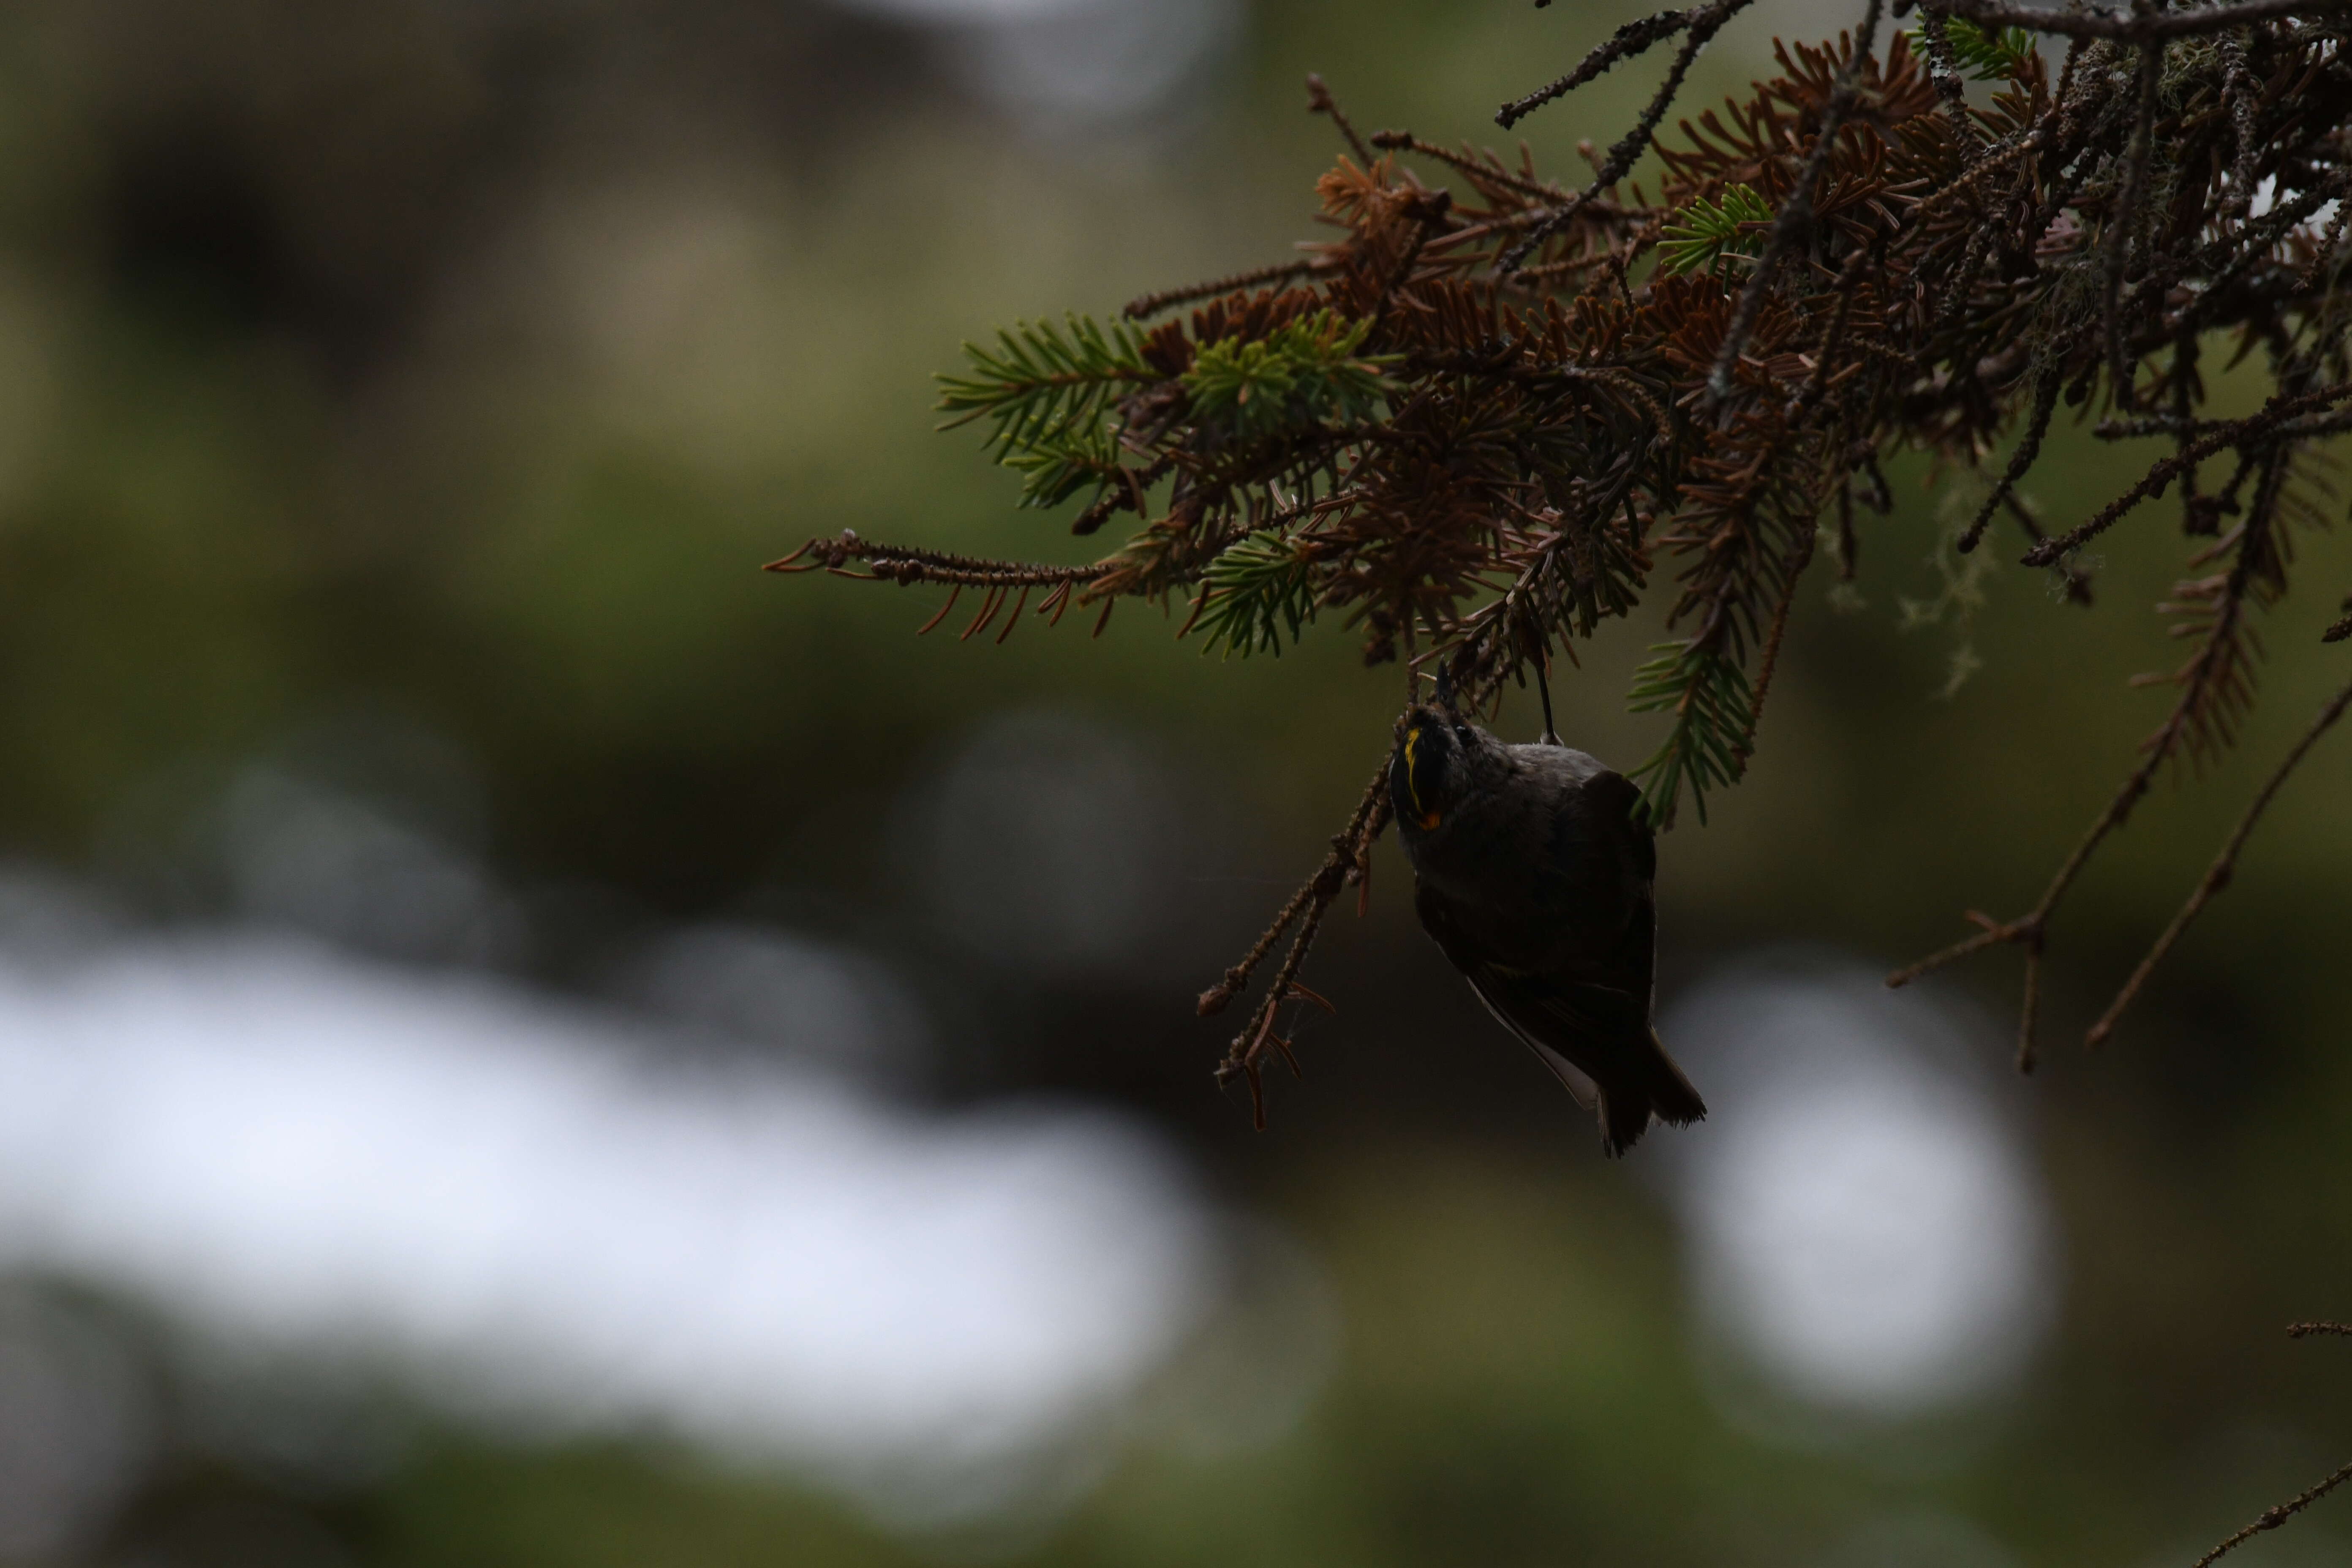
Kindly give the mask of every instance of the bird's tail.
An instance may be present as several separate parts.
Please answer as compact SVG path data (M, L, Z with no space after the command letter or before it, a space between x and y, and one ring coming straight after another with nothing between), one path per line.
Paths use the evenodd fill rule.
M1659 1119L1672 1125L1685 1125L1706 1118L1706 1105L1685 1076L1666 1051L1654 1028L1649 1037L1650 1049L1645 1058L1650 1104Z
M1672 1125L1684 1125L1705 1118L1707 1110L1702 1098L1665 1051L1654 1028L1632 1067L1601 1086L1598 1109L1605 1152L1612 1156L1622 1154L1645 1132L1653 1116Z

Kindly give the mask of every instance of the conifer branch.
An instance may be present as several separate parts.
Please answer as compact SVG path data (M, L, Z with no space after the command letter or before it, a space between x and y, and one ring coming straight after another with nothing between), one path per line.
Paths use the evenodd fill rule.
M1278 653L1334 625L1358 636L1366 664L1442 665L1474 706L1663 594L1668 630L1628 698L1662 722L1660 747L1637 773L1660 827L1744 776L1827 502L1842 578L1862 549L1855 501L1891 510L1880 459L1909 449L1990 481L1956 544L1969 552L2005 510L2067 600L2092 603L2085 546L2178 482L2191 563L2165 612L2188 647L2168 709L2120 788L2029 910L1896 973L1895 984L1998 944L2025 955L2018 1058L2032 1067L2050 922L2095 856L2166 767L2196 770L2234 740L2254 699L2259 617L2289 585L2292 531L2314 519L2313 446L2352 423L2352 338L2340 254L2352 224L2352 0L2042 9L1990 0L1933 0L1914 29L1880 36L1879 0L1857 0L1858 26L1834 44L1776 44L1777 76L1665 128L1697 54L1749 0L1711 0L1630 22L1498 116L1505 125L1661 45L1675 46L1655 92L1580 184L1490 151L1390 131L1364 139L1318 78L1307 93L1348 146L1315 189L1327 236L1278 264L1141 297L1112 323L1075 316L1004 331L940 386L949 425L979 424L987 455L1022 477L1024 506L1072 505L1080 535L1132 513L1129 535L1096 563L1065 567L817 539L775 566L947 586L934 626L976 594L965 637L1133 597L1187 606L1180 629L1206 653ZM1202 1005L1223 1006L1286 941L1275 980L1225 1058L1256 1090L1265 1052L1290 1053L1280 1009L1309 1001L1300 973L1331 899L1361 878L1385 809L1378 776L1318 871ZM2020 495L2062 406L2104 405L2103 439L2158 438L2168 449L2074 527L2045 529ZM2214 418L2197 362L2199 341L2225 331L2262 362L2270 398L2247 417ZM2111 1010L2117 1013L2222 884L2273 783ZM1655 195L1621 194L1639 159L1657 155ZM2040 39L2070 39L2054 79Z

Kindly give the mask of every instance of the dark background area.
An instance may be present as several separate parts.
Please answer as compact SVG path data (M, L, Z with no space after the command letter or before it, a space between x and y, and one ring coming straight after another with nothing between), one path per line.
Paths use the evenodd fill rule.
M1630 9L1268 0L1229 13L1153 0L1198 47L1171 82L1053 52L1084 6L938 12L714 0L386 0L369 5L94 0L0 17L0 847L26 873L82 889L142 932L259 920L200 828L230 778L257 761L339 779L461 845L521 911L499 942L463 950L354 925L324 935L418 973L472 967L572 998L609 998L621 954L683 922L751 921L874 954L941 1041L890 1092L942 1114L1013 1096L1110 1102L1162 1131L1222 1204L1285 1236L1331 1304L1330 1365L1297 1410L1246 1443L1188 1447L1141 1419L1079 1494L1040 1514L965 1533L907 1532L804 1479L646 1436L529 1441L404 1405L390 1458L321 1480L173 1422L114 1510L55 1552L101 1563L1349 1564L2182 1563L2352 1451L2352 1349L2284 1339L2290 1320L2352 1315L2347 742L2326 744L2262 826L2237 877L2101 1053L2075 1043L2352 654L2315 643L2352 577L2342 531L2300 539L2302 586L2271 616L2262 707L2232 759L2154 793L2074 893L2052 935L2041 1073L2005 1073L2018 963L2004 951L1937 982L2053 1216L2056 1306L2021 1380L1937 1413L1792 1433L1741 1417L1708 1369L1663 1143L1614 1165L1412 927L1402 860L1382 847L1369 918L1335 917L1307 975L1340 1010L1303 1025L1304 1083L1272 1079L1267 1132L1208 1076L1234 1019L1196 1020L1191 1005L1310 868L1385 750L1398 685L1334 626L1280 659L1203 660L1149 608L959 643L931 593L757 571L809 535L834 531L1050 561L1088 553L960 434L932 435L929 376L996 326L1279 258L1314 231L1311 183L1339 149L1298 85L1318 69L1363 126L1490 140L1492 106L1559 71ZM1663 1008L1759 951L1879 973L2027 905L2128 769L2167 699L2126 679L2178 661L2151 607L2189 569L2165 505L2108 535L2089 612L2003 560L1933 625L1905 628L1948 584L1934 560L1967 479L1900 460L1895 516L1865 520L1859 579L1833 603L1825 564L1802 595L1751 779L1662 843ZM1024 746L1140 784L1125 795L1050 791L943 863L940 794L974 754L1018 768ZM1630 767L1660 732L1622 699L1655 623L1609 627L1556 689L1570 741ZM1629 68L1528 122L1541 166L1619 135L1654 73ZM26 1283L115 1334L168 1383L168 1308L66 1273ZM2069 432L2028 488L2063 522L2125 488L2145 459ZM1791 4L1743 24L1705 58L1692 110L1766 69L1773 29L1834 33L1843 10ZM2331 1504L2245 1550L2248 1564L2339 1562L2352 1537ZM1147 879L1112 945L1031 942L1122 875Z

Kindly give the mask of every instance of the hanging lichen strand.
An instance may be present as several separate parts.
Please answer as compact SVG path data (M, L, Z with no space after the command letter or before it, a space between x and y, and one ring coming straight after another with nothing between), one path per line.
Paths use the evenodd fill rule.
M2123 790L2034 909L1895 978L2000 942L2028 954L2020 1062L2030 1068L2038 966L2050 917L2090 854L2163 769L2228 745L2252 696L2256 621L2285 588L2291 531L2319 518L2304 464L2315 439L2352 425L2341 273L2352 97L2341 0L2063 14L1966 0L1924 9L1913 31L1883 34L1877 0L1834 46L1778 47L1780 76L1659 136L1693 57L1748 0L1718 0L1626 25L1569 75L1501 110L1504 125L1663 42L1677 46L1656 97L1580 184L1399 131L1360 137L1313 78L1309 106L1331 118L1349 149L1317 188L1337 237L1277 268L1135 300L1121 322L1018 325L943 384L951 425L979 422L1034 507L1087 494L1076 533L1134 514L1127 542L1089 567L1051 568L825 538L778 563L979 592L967 637L1034 611L1184 597L1188 634L1229 653L1276 652L1327 620L1360 637L1367 664L1444 665L1473 705L1658 592L1675 636L1638 674L1633 705L1669 716L1664 742L1638 773L1659 826L1745 773L1786 619L1826 508L1841 570L1851 570L1856 510L1885 510L1880 456L1905 447L1974 467L2018 434L1959 549L1973 552L1998 519L2024 531L2024 562L2089 602L2079 547L2175 485L2193 574L2170 607L2188 648L2172 704ZM1362 883L1387 805L1376 774L1318 871L1200 1005L1222 1009L1287 935L1286 955L1219 1070L1253 1087L1286 1003L1318 1000L1297 977L1322 916L1347 884ZM2048 537L2015 492L2060 405L2107 416L2097 433L2169 443L2147 477L2083 524ZM2275 395L2252 418L2206 419L2198 353L2212 333L2268 366ZM2268 788L2158 950L2220 885ZM1653 145L1664 167L1654 200L1627 177ZM2067 39L2055 69L2027 27ZM2339 697L2285 765L2344 710Z

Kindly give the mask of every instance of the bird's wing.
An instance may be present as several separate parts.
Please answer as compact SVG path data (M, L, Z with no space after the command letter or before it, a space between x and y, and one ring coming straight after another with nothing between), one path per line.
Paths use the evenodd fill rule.
M1595 983L1515 973L1489 963L1465 971L1476 994L1493 1014L1541 1057L1576 1094L1571 1074L1590 1084L1622 1076L1604 1056L1646 1037L1643 1005L1623 991ZM1579 1093L1580 1100L1591 1106L1594 1101Z
M1521 974L1489 964L1467 972L1475 991L1492 1014L1546 1063L1583 1109L1598 1113L1605 1152L1620 1155L1641 1137L1654 1117L1679 1125L1705 1118L1706 1104L1668 1056L1647 1022L1649 1001L1607 984L1561 976Z
M1594 817L1618 826L1617 832L1628 853L1630 868L1643 882L1654 878L1656 860L1654 831L1641 819L1637 810L1643 799L1640 789L1622 774L1605 769L1583 782L1579 792Z
M1577 978L1611 987L1638 1001L1642 1016L1633 1021L1636 1035L1646 1028L1653 994L1655 944L1655 839L1639 816L1640 790L1621 774L1605 770L1584 780L1555 819L1556 828L1540 868L1555 906L1582 921L1599 921L1598 930L1590 925L1577 957Z
M1531 1048L1564 1086L1579 1106L1589 1112L1599 1110L1601 1093L1596 1081L1564 1055L1528 1029L1517 1020L1510 1005L1514 999L1506 992L1498 1002L1496 989L1474 973L1469 976L1474 993L1497 1022Z
M1423 890L1416 901L1423 924L1492 1015L1540 1058L1582 1107L1591 1110L1600 1105L1600 1080L1613 1076L1600 1058L1613 1043L1647 1037L1648 998L1597 981L1514 970L1486 959L1467 940L1444 900Z

